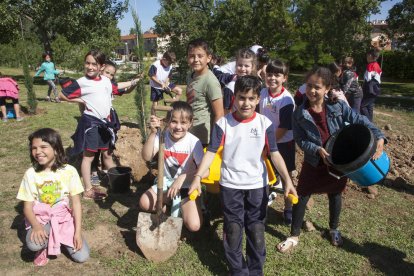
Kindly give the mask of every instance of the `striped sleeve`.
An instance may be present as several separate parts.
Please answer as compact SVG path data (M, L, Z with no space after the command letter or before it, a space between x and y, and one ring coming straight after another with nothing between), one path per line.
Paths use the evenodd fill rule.
M118 84L116 82L112 81L111 80L112 94L115 95L121 96L122 94L122 90L119 90L118 88Z
M77 80L73 80L70 84L64 87L62 87L62 92L68 99L79 98L81 95L81 88L78 81Z

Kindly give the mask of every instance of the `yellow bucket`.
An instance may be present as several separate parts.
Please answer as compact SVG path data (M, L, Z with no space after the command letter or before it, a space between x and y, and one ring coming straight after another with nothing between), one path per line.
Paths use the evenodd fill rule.
M206 185L206 188L207 192L214 193L219 193L219 187L220 173L222 160L222 156L223 146L220 146L210 167L209 177L208 175L206 178L201 179L201 183ZM277 180L276 175L274 171L271 163L269 159L266 157L265 159L265 163L268 175L269 183L269 185L273 185ZM204 152L206 152L206 148L204 148Z

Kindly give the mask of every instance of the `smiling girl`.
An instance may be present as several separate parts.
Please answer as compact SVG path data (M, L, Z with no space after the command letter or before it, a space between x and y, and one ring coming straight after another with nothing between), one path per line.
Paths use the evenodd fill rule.
M34 266L45 266L49 260L47 255L59 255L62 244L75 262L85 262L89 257L89 248L81 233L81 219L82 215L80 195L84 190L77 172L75 168L67 164L60 135L54 130L49 128L44 128L36 131L29 136L29 148L32 167L26 171L16 197L24 202L24 213L27 227L26 244L31 251L36 251ZM71 209L68 201L72 201L72 209Z
M200 140L187 131L192 127L193 117L193 111L188 103L181 101L177 101L172 104L172 109L167 116L167 127L164 136L165 145L164 154L164 190L165 194L164 199L168 197L172 202L171 215L175 217L182 215L184 224L188 230L193 232L199 230L202 224L202 219L200 205L200 197L196 201L188 199L188 188L194 177L195 172L203 157L203 150ZM150 125L151 133L142 150L142 156L145 161L150 161L157 153L159 149L159 135L157 131L160 127L160 119L153 115L150 117ZM157 189L156 184L142 195L139 202L140 208L145 211L154 211L157 200Z
M119 94L117 86L111 83L110 79L100 75L106 59L104 54L99 51L91 50L85 56L84 68L85 72L85 76L64 87L60 96L62 100L84 104L85 108L79 122L75 134L71 137L74 141L74 148L71 153L73 155L83 153L83 157L81 167L81 173L85 187L84 198L86 199L101 200L107 196L105 194L93 189L90 178L91 172L91 165L96 152L100 150L103 154L103 161L104 165L107 170L115 166L112 157L112 152L116 139L116 122L111 113L112 101L112 94Z

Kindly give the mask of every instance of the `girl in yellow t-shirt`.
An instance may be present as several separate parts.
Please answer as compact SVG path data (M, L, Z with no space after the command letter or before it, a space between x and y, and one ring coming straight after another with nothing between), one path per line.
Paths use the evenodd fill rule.
M29 147L32 166L26 171L20 186L17 198L24 201L24 211L27 227L26 243L30 250L37 251L34 261L35 266L44 266L49 262L48 255L60 255L60 246L64 245L72 259L77 262L85 262L89 257L89 247L81 234L81 206L80 195L84 190L76 169L66 163L66 159L60 135L54 130L49 128L44 128L36 131L29 136ZM69 201L71 201L72 209L70 209Z

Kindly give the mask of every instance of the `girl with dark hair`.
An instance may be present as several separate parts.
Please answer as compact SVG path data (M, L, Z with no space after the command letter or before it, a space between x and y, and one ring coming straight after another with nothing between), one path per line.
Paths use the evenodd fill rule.
M65 247L73 260L77 262L85 262L89 257L90 251L88 245L81 235L81 221L82 216L80 195L84 190L76 169L70 165L66 164L66 159L60 136L54 129L44 128L36 131L29 136L29 150L32 167L27 170L22 181L17 195L17 199L24 201L24 213L27 227L26 242L28 248L32 251L36 251L34 262L35 266L44 266L49 262L48 255L59 255L61 244ZM71 200L72 210L69 204Z
M101 69L104 67L106 59L104 54L96 50L91 50L86 54L84 66L85 70L85 76L75 81L64 84L60 96L62 100L73 102L81 103L85 105L85 109L80 119L75 134L71 137L74 141L74 147L71 153L73 155L83 153L83 157L81 167L81 172L85 189L83 197L87 199L101 200L105 198L106 194L100 192L92 187L91 180L91 165L96 152L101 151L103 154L103 161L104 165L107 170L115 166L112 157L112 151L114 147L116 139L116 132L119 128L119 122L112 109L112 95L119 95L117 86L111 82L109 78L101 75Z
M44 60L34 77L40 76L39 75L44 71L44 75L43 79L47 82L49 87L48 89L48 93L46 98L47 102L52 100L50 96L51 95L51 91L53 91L54 95L54 101L59 104L60 100L58 96L58 92L56 87L55 82L56 77L55 76L59 74L59 71L55 69L55 65L52 61L52 55L48 53L44 53L42 56Z

